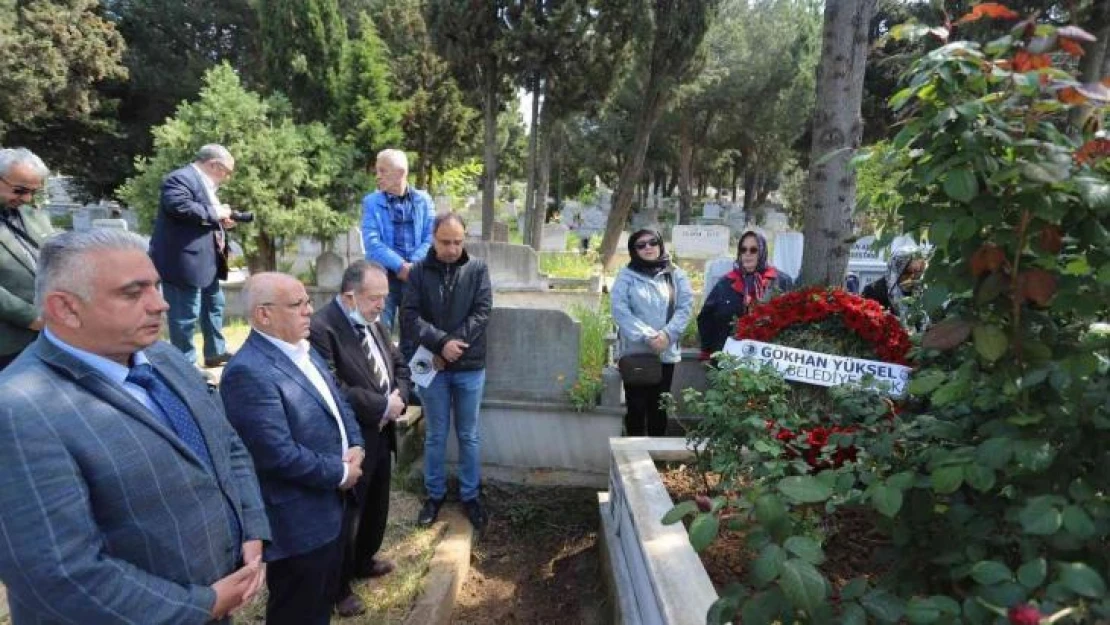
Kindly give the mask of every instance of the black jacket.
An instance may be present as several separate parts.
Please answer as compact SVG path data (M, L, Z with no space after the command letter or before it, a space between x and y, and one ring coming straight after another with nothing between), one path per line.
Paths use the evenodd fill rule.
M888 278L884 277L871 283L864 288L861 295L865 298L876 301L885 309L896 315L898 314L898 310L892 310L887 279Z
M488 268L483 260L470 257L465 250L457 262L449 265L437 260L433 246L424 260L414 264L405 283L401 315L401 348L407 360L411 359L419 344L440 356L444 344L451 339L458 339L470 345L460 359L447 365L446 371L478 370L486 367L486 331L492 307L492 289Z
M735 332L737 319L747 313L747 308L744 302L744 296L733 289L731 282L727 275L718 280L707 297L697 318L697 323L702 351L706 354L716 353L723 348L728 338ZM770 280L766 288L767 297L793 289L793 283L788 275L779 272L777 278Z

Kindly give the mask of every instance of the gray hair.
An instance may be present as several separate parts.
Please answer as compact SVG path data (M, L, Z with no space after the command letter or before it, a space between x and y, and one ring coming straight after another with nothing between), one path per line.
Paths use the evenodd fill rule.
M97 251L120 251L135 250L146 253L148 245L146 241L135 233L113 228L97 228L86 231L66 231L50 237L43 244L39 252L35 282L35 305L41 312L46 294L59 290L72 293L87 301L92 297L91 285L96 263L88 262L87 255Z
M409 165L406 153L404 151L396 149L384 149L377 154L376 161L379 163L383 161L388 162L394 166L407 172L409 171Z
M229 166L234 163L234 158L227 148L218 144L206 144L198 150L195 157L195 161L201 163L212 161L216 161Z
M41 158L26 148L7 148L5 149L0 149L0 176L7 176L14 167L18 165L28 165L35 175L41 179L45 179L49 174L49 170Z
M346 269L343 274L340 287L340 293L344 293L358 290L363 283L365 276L368 272L378 272L383 276L387 276L386 269L381 265L375 262L363 259L359 259L351 263Z

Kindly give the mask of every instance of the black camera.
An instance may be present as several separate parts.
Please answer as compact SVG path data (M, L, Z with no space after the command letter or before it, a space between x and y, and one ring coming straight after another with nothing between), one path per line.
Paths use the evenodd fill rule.
M249 223L253 222L255 217L253 212L243 211L231 211L230 215L230 219L238 223Z

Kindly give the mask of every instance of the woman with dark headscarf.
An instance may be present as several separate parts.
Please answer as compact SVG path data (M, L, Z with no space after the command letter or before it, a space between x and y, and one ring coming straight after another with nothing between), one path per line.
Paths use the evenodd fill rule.
M894 315L899 317L905 325L908 311L903 309L902 297L917 296L921 288L921 280L926 267L926 254L920 247L910 246L893 252L888 260L887 271L884 277L868 285L863 289L862 296L877 302Z
M626 436L660 436L665 435L667 416L659 404L661 393L669 392L675 364L680 360L679 341L692 312L694 295L686 274L671 263L659 231L643 229L630 236L628 242L630 261L618 274L611 289L611 313L619 331L618 350L621 357L637 354L656 354L662 364L662 376L658 383L647 385L625 383L626 406L625 431Z
M754 231L746 231L739 241L737 253L737 259L731 272L720 278L706 299L697 320L703 359L708 359L712 354L721 350L735 326L735 320L747 313L752 304L767 301L775 295L791 289L793 284L790 276L777 270L768 264L768 252L765 237Z

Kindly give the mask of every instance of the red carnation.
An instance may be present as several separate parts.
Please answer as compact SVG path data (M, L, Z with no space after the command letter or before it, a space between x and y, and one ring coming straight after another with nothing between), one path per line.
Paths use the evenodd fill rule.
M1039 625L1042 616L1038 608L1030 604L1022 604L1011 607L1008 611L1007 615L1010 623L1014 625Z

